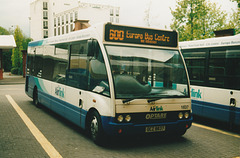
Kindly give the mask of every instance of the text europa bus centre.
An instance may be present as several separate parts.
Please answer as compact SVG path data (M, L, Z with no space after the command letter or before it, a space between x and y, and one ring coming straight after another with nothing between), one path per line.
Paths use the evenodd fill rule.
M101 143L105 135L111 136L154 133L170 133L178 135L183 135L192 124L191 109L190 86L185 64L178 46L178 36L177 32L118 25L108 24L100 24L81 30L60 36L29 43L28 52L26 84L26 94L32 98L35 105L39 106L43 105L71 121L87 131L95 143Z

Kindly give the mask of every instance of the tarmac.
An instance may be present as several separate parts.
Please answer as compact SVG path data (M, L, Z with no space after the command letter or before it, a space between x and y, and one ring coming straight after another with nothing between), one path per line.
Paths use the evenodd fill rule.
M12 74L9 72L4 72L3 75L3 79L0 80L0 85L5 85L20 84L25 84L25 77L24 77L21 75L16 75Z

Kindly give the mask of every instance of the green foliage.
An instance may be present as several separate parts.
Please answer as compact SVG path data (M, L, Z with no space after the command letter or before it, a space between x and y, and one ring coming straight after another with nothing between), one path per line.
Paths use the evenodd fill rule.
M180 41L184 41L202 39L209 38L214 36L213 31L223 29L229 28L229 25L226 25L227 15L225 12L216 7L217 5L206 0L178 0L177 5L175 10L171 10L171 12L174 18L173 19L173 23L170 25L171 29L178 30L179 34L179 39Z
M234 28L235 29L235 33L238 34L240 33L240 14L238 12L234 12L232 15L228 25L230 29L231 28Z
M12 54L12 67L11 72L14 74L20 74L18 75L22 74L22 52L21 52L23 49L22 43L23 41L23 35L21 29L17 26L14 32L14 36L16 44L16 48L13 49Z
M229 23L230 27L235 28L236 35L237 34L239 34L240 32L240 0L231 0L232 2L236 2L236 4L238 8L239 9L235 12L233 14L231 17L231 19Z
M22 42L23 50L27 50L28 44L29 42L33 41L33 39L25 37L24 37Z
M237 2L238 4L238 8L240 8L240 0L230 0L233 2Z
M8 31L4 28L0 26L0 35L10 35L9 31Z

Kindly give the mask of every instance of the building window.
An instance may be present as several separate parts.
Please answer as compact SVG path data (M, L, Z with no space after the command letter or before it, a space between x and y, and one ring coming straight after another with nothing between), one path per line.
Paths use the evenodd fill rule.
M57 21L55 17L54 19L54 27L56 27L56 21Z
M58 29L54 28L54 36L58 35L57 34L57 30Z
M48 19L48 11L43 11L43 19Z
M114 10L112 9L110 9L110 16L113 16L114 14Z
M69 17L67 13L66 15L66 25L68 23L69 19Z
M62 17L62 25L64 25L64 14Z
M48 30L44 30L44 38L48 38Z
M75 20L78 20L78 12L76 10L75 15Z
M73 22L73 13L71 13L70 16L70 22Z
M43 27L44 29L48 29L48 21L43 21Z
M62 34L64 34L64 26L62 26Z
M60 26L60 17L58 17L58 26Z
M58 27L58 35L60 35L60 27Z
M116 23L119 23L119 17L114 18L116 19Z
M114 17L110 17L110 22L114 22Z
M73 30L73 24L71 24L70 27L70 32L74 31Z
M43 10L48 10L48 3L47 2L43 2Z
M66 33L70 32L69 31L69 27L70 26L66 25Z
M119 16L119 9L116 9L116 16Z

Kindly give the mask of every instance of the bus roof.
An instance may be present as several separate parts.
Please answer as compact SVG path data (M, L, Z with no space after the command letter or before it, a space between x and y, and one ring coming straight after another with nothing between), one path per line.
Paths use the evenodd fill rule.
M235 46L240 45L240 34L234 36L230 36L222 37L212 38L201 40L188 41L180 42L179 43L181 49L185 49L202 48L216 47L231 46Z

